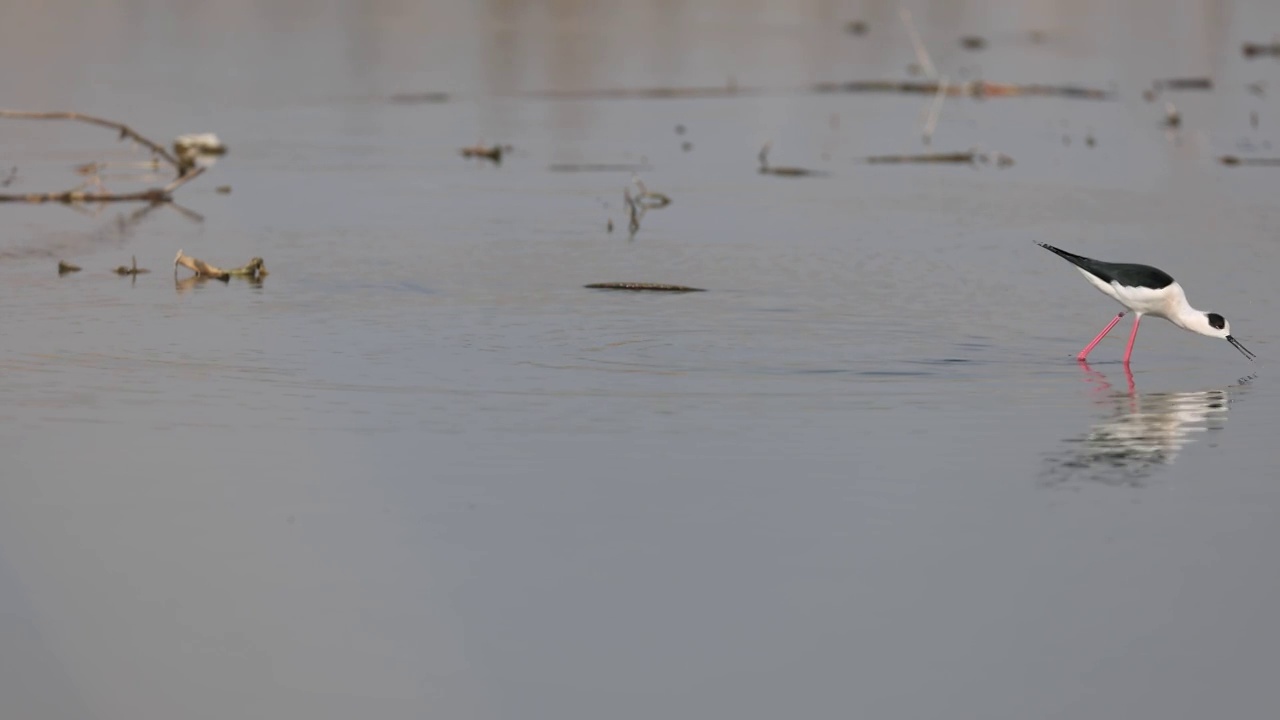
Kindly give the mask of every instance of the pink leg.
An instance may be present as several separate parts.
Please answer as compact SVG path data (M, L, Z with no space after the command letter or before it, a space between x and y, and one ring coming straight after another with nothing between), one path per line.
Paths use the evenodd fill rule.
M1077 355L1077 360L1086 360L1088 355L1114 327L1121 319L1126 312L1122 311Z
M1126 366L1129 364L1141 317L1141 313L1135 316L1135 320L1124 358L1123 362Z

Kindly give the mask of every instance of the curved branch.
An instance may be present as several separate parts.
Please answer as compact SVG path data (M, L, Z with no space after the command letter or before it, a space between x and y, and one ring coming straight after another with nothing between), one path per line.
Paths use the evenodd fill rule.
M41 112L6 110L0 109L0 118L43 120L73 120L118 130L122 139L129 138L146 147L174 167L180 178L190 169L189 164L184 164L171 154L162 146L141 135L125 124L76 112Z

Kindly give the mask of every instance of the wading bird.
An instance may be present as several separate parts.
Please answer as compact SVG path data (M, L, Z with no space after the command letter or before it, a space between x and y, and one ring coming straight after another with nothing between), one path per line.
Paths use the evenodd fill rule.
M1083 361L1129 310L1136 314L1123 362L1127 365L1130 361L1141 316L1148 315L1164 318L1177 326L1195 333L1226 340L1251 360L1256 356L1232 336L1229 324L1221 314L1199 311L1188 303L1183 288L1168 274L1154 267L1138 264L1104 262L1073 254L1044 243L1037 244L1074 264L1092 285L1125 307L1078 355L1077 359Z

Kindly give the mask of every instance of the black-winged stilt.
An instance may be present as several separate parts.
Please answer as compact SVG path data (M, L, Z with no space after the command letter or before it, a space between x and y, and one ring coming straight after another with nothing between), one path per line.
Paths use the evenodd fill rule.
M1145 314L1163 318L1184 329L1207 336L1225 339L1251 360L1256 356L1232 336L1229 324L1221 314L1198 311L1188 303L1183 289L1170 275L1154 267L1138 264L1104 262L1073 254L1044 243L1037 244L1074 264L1091 284L1135 314L1135 319L1123 362L1127 365L1130 361L1140 319ZM1078 355L1077 359L1083 361L1127 312L1122 310Z

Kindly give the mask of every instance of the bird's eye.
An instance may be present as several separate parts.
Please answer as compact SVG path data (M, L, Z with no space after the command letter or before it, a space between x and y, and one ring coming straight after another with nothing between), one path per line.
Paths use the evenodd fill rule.
M1225 319L1222 315L1215 313L1208 313L1207 316L1210 326L1216 329L1224 329L1226 323Z

